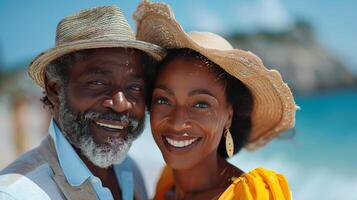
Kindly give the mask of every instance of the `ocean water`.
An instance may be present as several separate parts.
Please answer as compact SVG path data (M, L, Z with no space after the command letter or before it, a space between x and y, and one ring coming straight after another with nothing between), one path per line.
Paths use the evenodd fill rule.
M335 200L339 199L350 200L357 200L357 172L356 174L357 163L357 90L341 90L321 93L316 95L296 98L296 103L302 108L297 112L296 119L296 125L294 130L284 133L282 137L273 141L263 148L252 152L244 150L229 160L231 162L245 171L249 171L258 167L263 167L274 170L285 175L289 181L290 186L295 200ZM140 138L134 143L130 153L137 161L143 172L150 196L154 193L154 187L161 169L164 164L162 157L152 138L148 124L147 129Z

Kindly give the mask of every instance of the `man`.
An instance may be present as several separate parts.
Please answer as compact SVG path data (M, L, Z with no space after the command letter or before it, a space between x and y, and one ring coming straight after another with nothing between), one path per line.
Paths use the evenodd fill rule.
M53 117L49 129L49 136L43 141L39 147L25 154L0 172L0 199L101 199L147 199L146 193L141 175L133 161L126 154L131 144L142 132L145 115L145 99L150 68L146 65L149 60L161 60L165 53L163 49L155 45L135 40L135 37L121 11L116 6L108 6L85 10L63 19L57 26L56 41L56 47L45 52L36 57L30 65L29 74L34 81L45 90L45 97L41 100L49 107Z

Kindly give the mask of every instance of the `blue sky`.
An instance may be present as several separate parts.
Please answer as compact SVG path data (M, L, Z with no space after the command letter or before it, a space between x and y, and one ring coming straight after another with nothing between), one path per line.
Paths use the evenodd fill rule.
M166 0L174 9L176 17L186 30L208 30L224 34L235 31L254 31L260 29L275 31L283 30L291 27L296 18L301 18L311 22L322 45L328 48L334 54L339 57L357 73L357 58L356 54L357 44L355 37L357 33L357 1L351 0L328 1L322 0L309 1L305 0L227 0L223 1L205 0ZM128 18L133 28L136 26L130 16L140 0L104 0L100 1L88 0L65 0L57 1L35 0L30 1L10 0L1 0L0 5L0 64L7 70L25 61L29 62L32 57L54 45L55 28L59 20L68 15L82 9L95 6L116 4L122 9Z

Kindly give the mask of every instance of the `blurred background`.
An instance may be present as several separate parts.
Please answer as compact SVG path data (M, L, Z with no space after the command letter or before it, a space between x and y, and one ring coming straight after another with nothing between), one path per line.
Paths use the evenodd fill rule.
M357 32L357 1L349 0L332 1L318 0L227 0L223 1L185 0L176 1L166 0L172 7L178 20L186 30L212 31L223 35L237 48L252 51L262 58L265 64L280 71L284 79L292 89L297 103L302 108L297 113L296 126L294 130L289 131L263 148L253 152L243 151L229 161L246 171L262 166L285 174L289 181L294 198L298 200L319 199L329 200L342 199L357 199L357 155L357 50L356 36ZM0 170L25 151L39 144L42 138L46 136L50 114L44 109L40 99L43 92L28 78L26 70L32 58L47 49L54 46L56 24L64 17L82 9L95 6L116 4L122 9L134 29L135 25L131 16L140 0L123 1L64 0L60 1L34 0L30 1L11 0L1 0L0 5ZM160 171L164 163L160 153L153 141L148 124L146 130L131 148L130 153L138 162L143 172L151 196Z

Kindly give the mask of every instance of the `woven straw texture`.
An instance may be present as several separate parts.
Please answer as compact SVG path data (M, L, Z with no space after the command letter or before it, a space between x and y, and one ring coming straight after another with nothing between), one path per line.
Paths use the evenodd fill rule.
M167 4L161 3L152 3L144 0L138 7L133 16L137 23L137 38L144 41L156 44L167 49L176 48L189 48L199 52L217 64L230 74L240 80L251 90L254 101L254 105L252 115L252 131L246 148L249 150L254 150L264 145L284 131L294 127L295 121L295 114L297 107L289 87L283 81L279 72L275 70L269 70L263 64L260 58L250 52L237 49L232 49L229 43L219 36L211 33L186 33L176 20L171 9ZM210 40L200 41L196 35L214 35L224 41L224 45L214 48L215 44L212 45L204 43L214 43L214 40Z
M79 50L99 48L112 48L119 47L140 49L157 60L161 60L165 55L165 50L159 46L142 41L136 40L134 34L122 12L117 6L104 6L83 10L65 18L57 25L55 48L52 48L38 55L30 64L28 72L30 76L40 87L44 88L45 68L50 62L66 54Z

